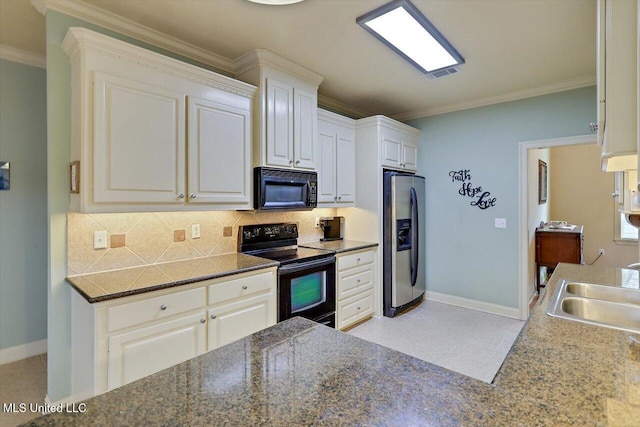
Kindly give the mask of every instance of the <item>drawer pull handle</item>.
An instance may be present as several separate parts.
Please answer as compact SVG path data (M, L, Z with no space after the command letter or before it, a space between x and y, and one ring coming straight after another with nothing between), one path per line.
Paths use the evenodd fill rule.
M247 285L243 285L242 288L243 290L247 290L248 289Z
M200 323L204 324L206 321L206 319L202 318L204 319L200 319Z
M216 315L215 314L211 314L210 318L212 319L216 319Z
M164 311L167 309L167 306L163 304L160 306L160 308L163 312Z

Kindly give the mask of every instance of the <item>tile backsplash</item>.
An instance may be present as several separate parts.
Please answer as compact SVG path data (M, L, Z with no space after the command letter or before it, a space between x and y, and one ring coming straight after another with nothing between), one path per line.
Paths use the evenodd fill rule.
M68 276L111 270L237 252L238 225L287 222L299 223L299 243L317 241L322 235L321 228L315 228L315 217L334 216L336 209L328 208L308 211L277 213L223 211L169 212L102 214L81 214L69 212L67 218ZM93 250L93 233L102 230L108 231L108 249ZM200 238L192 238L192 224L200 224ZM231 227L231 235L226 237L223 229Z

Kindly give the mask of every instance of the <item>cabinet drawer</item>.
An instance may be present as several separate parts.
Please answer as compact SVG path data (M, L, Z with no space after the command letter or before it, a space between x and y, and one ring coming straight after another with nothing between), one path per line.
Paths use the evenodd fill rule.
M373 290L369 290L338 303L338 329L341 329L353 324L373 314Z
M150 298L139 301L107 308L107 328L109 332L155 320L166 318L181 313L187 312L205 306L205 289L203 287Z
M374 259L374 250L368 251L355 253L338 257L337 261L337 265L338 271L340 271L354 267L358 266L372 263Z
M270 291L275 287L275 276L273 272L263 273L239 278L218 283L208 286L208 304L211 305L247 296Z
M339 272L338 277L338 300L343 300L363 291L373 287L373 272L371 264L366 266Z

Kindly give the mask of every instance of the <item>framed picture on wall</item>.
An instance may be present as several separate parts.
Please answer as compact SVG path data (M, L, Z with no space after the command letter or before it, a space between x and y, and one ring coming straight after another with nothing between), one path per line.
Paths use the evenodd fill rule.
M10 188L10 162L0 161L0 190L9 190Z
M547 169L547 165L545 161L539 160L538 177L538 203L543 204L547 202L547 190L548 184Z

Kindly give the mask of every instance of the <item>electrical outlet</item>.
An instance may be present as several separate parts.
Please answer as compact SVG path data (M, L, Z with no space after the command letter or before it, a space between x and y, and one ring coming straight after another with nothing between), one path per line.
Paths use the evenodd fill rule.
M200 224L192 224L191 229L192 239L197 239L201 237L200 232Z
M605 255L605 249L602 249L602 248L598 250L598 252L600 256Z
M101 231L95 231L94 234L94 239L93 248L96 249L106 249L107 247L107 231L103 230Z
M317 229L320 225L319 220L320 222L320 218L319 217L315 217L315 226Z
M494 220L494 224L495 228L507 228L507 222L506 218L495 218Z

